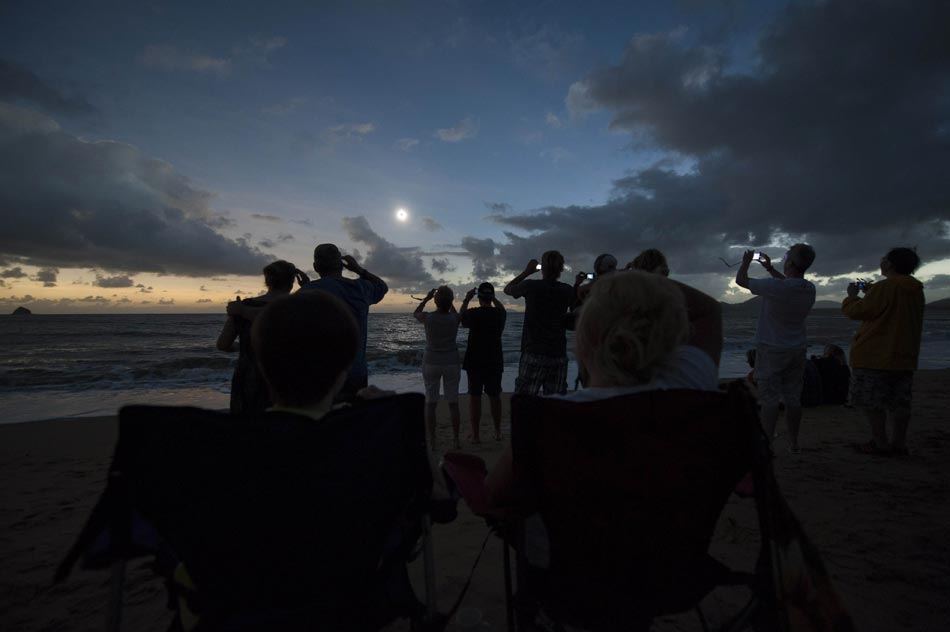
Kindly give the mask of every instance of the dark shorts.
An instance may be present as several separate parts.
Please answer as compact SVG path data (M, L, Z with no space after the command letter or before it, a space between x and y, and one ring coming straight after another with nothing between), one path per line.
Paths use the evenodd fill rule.
M914 372L908 369L904 371L852 368L850 387L850 402L852 406L861 408L877 410L910 411L911 407L913 378Z
M479 369L467 369L468 391L469 395L480 396L483 391L489 396L494 397L500 395L501 389L502 369L493 370Z

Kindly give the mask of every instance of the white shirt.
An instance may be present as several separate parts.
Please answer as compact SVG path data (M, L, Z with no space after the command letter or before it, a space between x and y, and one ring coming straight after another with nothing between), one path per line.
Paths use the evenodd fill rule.
M640 392L658 390L685 389L708 391L718 391L718 368L711 357L703 350L695 346L686 345L676 348L670 356L658 366L651 381L645 384L633 386L599 387L591 387L556 397L579 402L593 401Z
M811 282L798 278L775 279L777 278L757 279L750 278L748 288L753 294L763 297L754 342L784 348L802 348L807 347L805 320L815 302L816 294L815 286Z

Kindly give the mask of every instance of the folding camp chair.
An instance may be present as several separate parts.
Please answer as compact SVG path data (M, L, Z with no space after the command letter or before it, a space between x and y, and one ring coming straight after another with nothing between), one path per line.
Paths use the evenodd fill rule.
M515 396L512 400L512 446L516 476L524 483L544 524L548 561L546 567L530 562L526 551L539 536L526 533L524 520L507 521L505 539L516 548L517 591L512 602L515 627L530 630L539 618L593 630L647 630L654 617L697 609L704 630L707 626L697 604L718 585L747 585L754 596L729 625L741 628L752 616L767 616L769 608L760 608L761 591L757 590L755 574L733 572L708 555L709 543L725 501L743 475L753 469L758 438L764 439L753 407L742 389L734 388L728 393L689 391L654 391L583 403L563 399Z
M157 555L180 599L198 618L196 630L375 630L397 617L409 617L423 629L435 620L432 554L427 513L432 482L425 442L422 395L407 393L332 412L319 421L287 413L272 412L254 416L234 416L188 407L128 406L120 411L119 436L105 491L56 577L62 581L81 555L87 568L113 566L109 630L119 629L124 561L142 555ZM426 606L415 599L405 565L415 553L422 536L426 575Z

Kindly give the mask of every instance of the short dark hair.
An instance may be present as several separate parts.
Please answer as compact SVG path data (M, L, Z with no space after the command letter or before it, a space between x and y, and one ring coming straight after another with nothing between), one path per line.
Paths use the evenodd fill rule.
M269 289L276 290L288 290L292 289L295 278L296 267L292 263L282 260L277 260L267 265L263 270L265 284Z
M552 273L559 277L564 268L564 256L558 251L554 250L550 250L543 253L541 260L542 274L545 275Z
M335 244L329 243L324 243L315 247L314 252L314 268L316 272L322 276L342 271L343 267L341 252Z
M898 247L894 247L884 256L899 274L909 275L916 271L920 263L920 259L916 252L916 248Z
M788 256L791 264L800 272L803 273L811 266L815 259L815 252L811 245L803 243L797 243L790 247Z
M293 406L306 406L320 401L329 393L341 372L347 372L356 356L359 342L359 329L350 309L339 299L321 289L298 293L272 301L258 316L252 328L252 342L258 366L269 387L275 403Z

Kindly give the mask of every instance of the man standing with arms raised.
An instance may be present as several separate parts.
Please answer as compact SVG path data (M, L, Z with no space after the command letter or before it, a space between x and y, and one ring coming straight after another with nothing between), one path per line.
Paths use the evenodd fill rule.
M297 291L323 290L342 300L350 308L359 328L359 344L357 353L340 393L337 399L345 401L353 399L357 391L368 385L368 371L366 358L367 326L369 306L380 302L388 291L388 286L384 281L358 264L354 257L349 255L343 256L335 244L326 243L317 245L314 251L314 268L321 277L304 285ZM343 277L342 273L344 268L358 275L359 279L350 279Z
M772 278L762 279L749 278L748 269L755 253L751 250L745 252L735 280L737 284L762 298L755 339L756 347L756 359L754 374L758 387L762 424L770 441L773 436L779 413L779 401L784 400L789 437L789 452L799 453L798 439L802 414L801 403L807 343L805 320L815 302L816 290L812 283L804 279L804 274L816 258L812 246L800 243L792 246L783 258L783 272L779 272L772 266L770 258L764 254L759 254L759 261Z
M525 280L538 269L538 262L534 259L530 260L524 271L505 286L504 293L515 298L525 297L525 304L520 365L515 387L515 393L535 395L543 389L544 394L565 394L567 390L567 364L565 318L568 311L573 309L575 302L575 292L573 286L557 281L564 268L564 258L558 251L553 250L543 253L540 266L543 279Z

